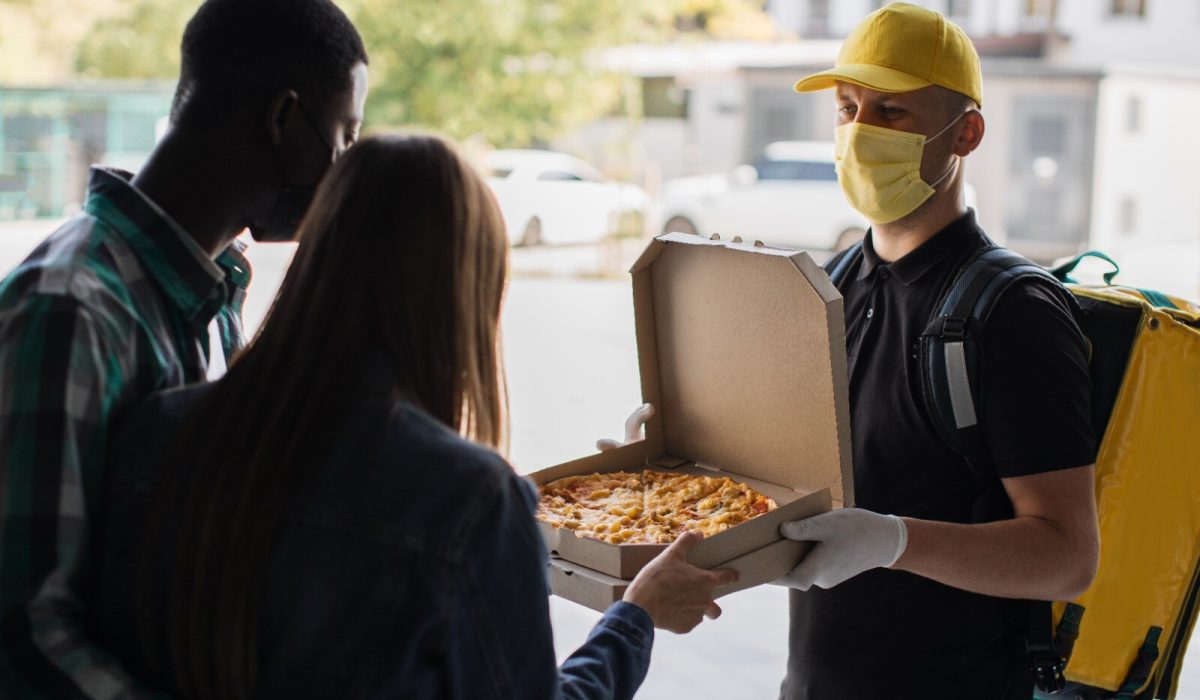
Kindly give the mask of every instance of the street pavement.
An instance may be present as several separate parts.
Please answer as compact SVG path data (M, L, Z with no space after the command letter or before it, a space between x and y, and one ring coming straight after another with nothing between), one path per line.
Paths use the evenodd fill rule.
M512 420L511 460L518 472L525 473L591 453L598 437L620 437L624 416L640 402L631 292L626 270L643 244L632 240L618 245L514 250L512 279L506 301L503 330ZM725 613L684 636L658 632L650 672L638 697L651 699L740 700L776 697L785 666L787 642L787 597L784 589L768 585L731 595L720 601ZM295 249L291 244L252 245L249 251L255 277L245 309L247 328L252 332L263 319ZM582 643L600 615L573 603L551 596L556 648L561 661ZM52 227L52 222L27 224L0 224L0 274L12 268ZM1200 676L1194 644L1186 663L1178 698L1200 698Z

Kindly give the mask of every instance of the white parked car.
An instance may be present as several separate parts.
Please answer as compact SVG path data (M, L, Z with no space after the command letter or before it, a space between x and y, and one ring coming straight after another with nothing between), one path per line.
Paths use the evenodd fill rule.
M563 153L535 150L494 150L487 155L485 163L487 178L496 195L508 229L510 241L515 245L557 244L595 242L619 233L641 236L649 202L646 192L635 185L607 180L591 165L580 159Z
M664 183L662 209L665 231L679 231L709 236L716 232L724 238L740 236L747 241L758 240L770 245L792 248L842 250L861 239L870 224L846 202L838 184L834 163L834 143L803 141L770 143L755 164L738 166L731 173L679 178ZM968 183L966 190L967 204L974 207L974 191Z

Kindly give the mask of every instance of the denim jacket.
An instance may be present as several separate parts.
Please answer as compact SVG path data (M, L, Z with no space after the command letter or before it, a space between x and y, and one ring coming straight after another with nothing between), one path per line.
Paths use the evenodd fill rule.
M269 562L266 591L260 611L258 698L455 698L470 699L630 698L644 679L649 663L654 628L645 610L621 601L609 608L581 648L556 669L548 604L545 548L535 525L536 490L494 452L465 440L423 412L376 390L358 398L344 419L330 456L301 490ZM172 562L153 557L163 589L135 598L145 528L155 489L167 467L164 456L198 398L209 389L201 386L159 394L128 418L116 439L108 471L108 496L97 535L96 578L88 605L92 634L138 673L168 692L173 689L163 671L148 666L137 635L139 611L164 599ZM366 374L375 387L390 386L381 361ZM151 617L164 620L160 602ZM165 650L166 636L151 642Z

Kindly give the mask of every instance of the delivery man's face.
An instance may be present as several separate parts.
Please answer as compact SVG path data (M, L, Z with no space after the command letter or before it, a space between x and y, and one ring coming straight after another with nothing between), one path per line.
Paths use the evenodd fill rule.
M837 126L854 122L932 137L974 105L968 99L938 86L932 86L905 93L886 93L839 81L835 93ZM926 146L922 157L921 176L927 182L932 182L944 173L953 153L964 155L970 151L960 152L959 129L953 128ZM978 136L982 137L982 121L976 111L961 122L957 125L979 131Z

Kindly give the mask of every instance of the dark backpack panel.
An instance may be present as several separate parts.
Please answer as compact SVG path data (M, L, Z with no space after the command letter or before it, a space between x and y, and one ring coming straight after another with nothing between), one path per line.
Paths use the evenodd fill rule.
M1092 387L1092 421L1097 444L1101 444L1118 395L1134 342L1137 336L1142 317L1142 309L1120 306L1084 297L1076 297L1082 312L1076 315L1076 319L1089 342L1091 354L1090 363Z

